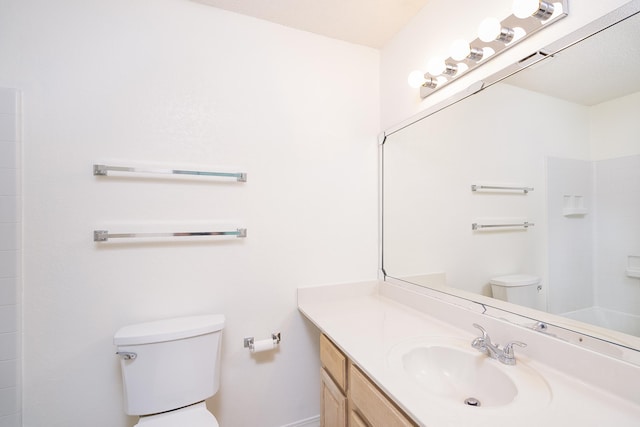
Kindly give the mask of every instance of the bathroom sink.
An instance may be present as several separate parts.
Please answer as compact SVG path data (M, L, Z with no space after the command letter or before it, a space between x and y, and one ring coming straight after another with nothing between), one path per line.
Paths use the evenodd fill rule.
M397 345L389 352L389 365L409 384L417 390L444 404L461 405L484 408L493 408L517 406L529 406L533 408L539 408L549 403L551 394L548 384L539 373L521 360L514 366L503 365L498 360L492 359L472 348L469 342L455 338L426 337L408 341Z
M420 346L410 350L402 356L402 362L405 372L429 392L460 401L471 398L485 406L495 406L508 404L514 400L518 391L512 379L488 359L480 354L473 354L453 347L438 345L431 346Z

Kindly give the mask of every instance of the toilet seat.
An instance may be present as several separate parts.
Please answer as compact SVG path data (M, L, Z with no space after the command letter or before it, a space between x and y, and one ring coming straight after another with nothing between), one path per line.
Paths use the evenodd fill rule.
M201 402L187 407L172 411L158 414L140 417L139 422L133 427L183 427L187 426L192 427L220 427L215 417L207 410L205 402Z

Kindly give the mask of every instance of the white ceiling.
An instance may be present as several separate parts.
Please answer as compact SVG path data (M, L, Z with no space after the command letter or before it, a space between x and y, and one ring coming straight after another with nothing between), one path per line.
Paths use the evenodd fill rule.
M506 82L510 84L543 93L587 106L591 106L633 93L640 92L640 19L640 14L630 18L575 45L545 60L540 64L510 77Z
M290 27L369 47L380 48L404 26L429 0L194 0L211 6L273 22Z

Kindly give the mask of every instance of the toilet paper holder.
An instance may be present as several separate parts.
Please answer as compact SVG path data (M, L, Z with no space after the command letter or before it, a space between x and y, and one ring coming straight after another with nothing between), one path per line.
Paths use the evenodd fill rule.
M248 348L252 351L254 351L254 345L256 341L255 341L254 337L248 337L244 338L244 348ZM281 340L281 336L280 332L276 332L278 333L272 333L271 336L272 341L274 346L279 344Z

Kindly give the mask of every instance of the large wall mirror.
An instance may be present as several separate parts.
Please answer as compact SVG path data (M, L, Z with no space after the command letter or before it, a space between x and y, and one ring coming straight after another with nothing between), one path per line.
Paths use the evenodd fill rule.
M640 77L640 16L636 2L621 14L619 10L589 27L589 37L582 32L565 39L571 41L529 67L515 73L503 71L480 91L457 102L451 102L386 133L382 149L383 191L382 214L382 268L386 277L431 288L508 311L574 331L628 349L640 351ZM519 274L519 280L501 280ZM526 286L531 291L520 301Z

